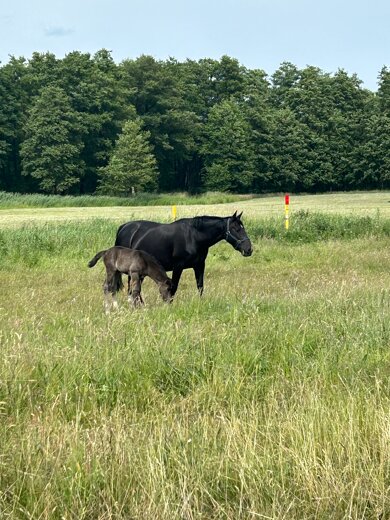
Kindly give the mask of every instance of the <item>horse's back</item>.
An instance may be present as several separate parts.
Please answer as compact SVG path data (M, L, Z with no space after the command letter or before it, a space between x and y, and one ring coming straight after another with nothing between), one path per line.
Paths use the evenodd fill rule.
M146 232L150 229L162 225L156 222L143 220L139 220L137 221L131 221L121 225L117 231L116 237L115 246L132 247L137 240Z

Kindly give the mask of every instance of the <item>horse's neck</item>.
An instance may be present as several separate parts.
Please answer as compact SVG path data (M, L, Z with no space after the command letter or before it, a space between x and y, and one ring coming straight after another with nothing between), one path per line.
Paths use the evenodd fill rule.
M222 240L226 234L226 222L224 218L223 218L207 223L207 221L203 222L198 228L198 241L207 246L210 247Z

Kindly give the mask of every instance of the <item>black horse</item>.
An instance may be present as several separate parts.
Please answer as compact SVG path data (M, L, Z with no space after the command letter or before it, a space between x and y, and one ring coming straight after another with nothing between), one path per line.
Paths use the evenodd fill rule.
M200 294L203 293L205 261L210 247L224 239L245 256L250 256L252 252L252 246L241 220L242 211L238 216L236 211L231 217L225 217L205 216L181 219L169 224L163 224L144 220L128 222L120 226L117 232L115 246L122 246L145 251L154 257L166 271L173 271L172 278L172 297L177 290L181 275L184 269L193 268L195 274L197 286Z

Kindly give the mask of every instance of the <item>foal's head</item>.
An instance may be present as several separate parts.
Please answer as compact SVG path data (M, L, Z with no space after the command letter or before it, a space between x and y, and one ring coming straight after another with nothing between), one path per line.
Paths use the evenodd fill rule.
M160 283L159 284L159 289L162 299L166 302L171 302L173 297L172 294L172 281L169 277L166 280Z

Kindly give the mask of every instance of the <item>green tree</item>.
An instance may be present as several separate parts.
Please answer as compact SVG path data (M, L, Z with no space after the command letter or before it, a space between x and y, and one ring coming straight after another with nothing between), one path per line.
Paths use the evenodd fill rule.
M295 90L298 84L301 74L300 70L296 66L289 62L283 62L271 77L272 84L271 99L273 105L280 108L288 106L289 94Z
M121 65L123 80L129 93L128 100L136 109L144 124L145 129L150 132L150 138L158 164L159 172L159 188L163 190L177 189L185 186L186 172L186 164L191 161L196 149L196 138L198 130L198 118L185 102L183 91L185 87L179 73L179 68L174 59L166 62L157 61L152 56L142 56L135 60L126 60Z
M390 115L390 71L387 67L383 67L379 73L378 82L379 85L378 92L379 105L382 112L387 113L385 114Z
M44 53L34 52L26 64L26 72L27 72L25 84L26 84L26 90L30 96L34 98L38 96L42 88L50 85L57 86L61 76L61 72L60 68L61 60L56 58L55 55L49 52Z
M224 54L216 65L214 70L213 81L215 85L216 97L218 102L231 99L232 98L241 99L244 91L246 68L240 65L237 59L232 58Z
M21 177L19 148L23 135L23 128L27 115L27 110L29 103L29 98L27 86L27 72L25 58L18 58L11 57L9 63L0 68L0 188L9 191L21 191L26 187L25 178ZM32 187L37 189L37 185Z
M270 172L269 177L269 187L273 190L287 190L302 189L302 183L305 176L310 167L310 149L307 142L305 125L299 122L291 109L287 108L282 108L274 111L271 123L270 140L271 144L270 148L269 165Z
M82 125L82 138L84 145L82 152L82 158L85 164L85 172L80 187L80 192L92 192L96 189L98 168L107 165L117 138L125 121L133 117L135 113L133 106L126 101L127 92L120 80L120 73L109 52L103 49L92 56L88 53L74 52L69 53L60 63L60 77L59 86L68 93L73 109L79 114Z
M41 94L36 100L30 111L25 127L25 139L21 146L22 170L23 175L30 175L39 181L39 185L42 190L49 193L70 193L73 187L79 183L84 171L84 165L80 157L83 146L80 136L80 120L77 114L72 108L69 98L61 88L54 86L42 88Z
M273 187L271 176L271 162L274 154L273 149L273 139L272 130L275 117L275 110L270 104L270 86L264 71L260 70L252 70L246 72L245 79L245 87L242 104L245 116L251 127L250 139L254 153L254 172L253 187L254 191L259 192L269 191Z
M358 187L364 189L376 187L382 188L388 188L390 185L390 114L385 113L377 96L373 101L374 108L371 108L361 120L359 129L361 134L364 138L359 141L354 149L354 167L349 173L347 177L348 186Z
M368 142L371 144L372 152L368 157L372 157L371 163L375 161L379 187L383 188L390 186L390 71L387 67L383 67L379 74L378 103L379 112L372 117L370 128L371 132L371 138Z
M206 186L211 189L225 191L244 192L250 190L254 174L254 153L250 139L250 126L237 102L232 100L222 102L211 109L209 119L205 127L205 138L201 149L205 163L204 175Z
M158 173L156 160L152 152L152 147L149 141L151 133L142 129L143 125L141 120L138 118L132 121L127 121L124 125L122 134L118 138L114 151L107 166L99 170L100 183L99 192L127 196L132 193L133 188L138 191L151 191L157 187L157 179Z
M349 77L345 71L340 70L333 76L311 66L299 71L292 64L284 64L273 76L272 100L275 106L291 110L299 124L300 144L296 149L296 155L292 158L299 163L304 164L304 168L298 168L296 182L297 189L313 191L353 187L351 174L356 168L354 162L357 158L356 149L365 138L361 131L360 123L366 109L369 93L361 88L361 83L355 75ZM284 145L280 150L275 149L275 160L283 163L282 152Z
M196 191L206 186L221 189L268 191L277 189L318 190L386 187L389 182L390 162L388 136L390 113L390 71L385 67L380 71L378 94L363 89L358 78L341 70L332 75L312 66L301 69L290 63L283 63L269 80L265 71L246 69L233 58L224 55L220 60L208 59L180 62L172 58L161 62L147 55L115 65L109 51L102 49L95 54L72 52L60 60L50 53L34 53L29 60L12 57L9 63L0 67L0 189L20 191L57 190L88 193L96 191L99 168L107 166L124 123L139 115L149 135L158 166L159 189ZM48 186L38 174L50 178L48 157L43 170L38 164L38 152L23 155L23 176L20 151L32 146L33 136L47 153L62 144L64 165L78 164L72 174L61 174L58 178L67 178L66 186ZM33 123L31 113L48 87L60 89L65 102L63 118L58 108L59 94L54 112L61 115L57 122L44 105L37 119L48 127L46 143L43 130ZM51 128L56 125L63 129L57 132L59 143L54 143ZM231 142L226 143L224 131Z

